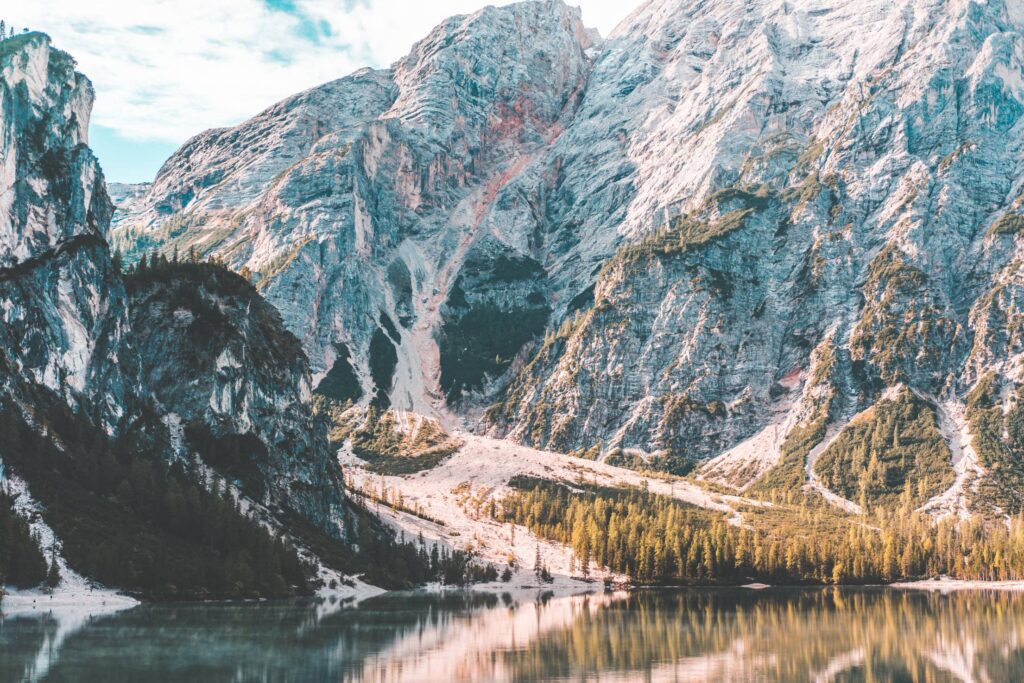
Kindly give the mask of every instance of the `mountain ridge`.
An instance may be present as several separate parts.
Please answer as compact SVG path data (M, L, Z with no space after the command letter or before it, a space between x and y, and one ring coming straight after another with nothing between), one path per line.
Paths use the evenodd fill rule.
M598 45L590 43L575 12L558 2L522 3L449 19L391 68L394 101L383 99L322 137L255 202L242 202L215 183L191 184L189 201L165 218L143 207L119 219L118 241L128 249L180 226L164 247L193 245L254 273L259 286L304 344L319 381L341 357L364 398L537 446L681 472L703 466L704 477L718 477L714 457L732 453L727 470L752 474L766 493L775 485L815 490L817 447L900 385L923 394L931 417L965 414L956 430L973 431L966 404L970 389L993 373L1008 412L1017 393L1016 278L1021 184L1022 18L1013 3L943 0L890 3L714 2L695 5L659 0L640 6ZM977 453L986 474L966 485L982 509L978 483L1021 455L1001 436ZM1004 490L997 508L1016 511L1020 498ZM506 83L495 76L508 62L552 75L512 69ZM144 200L151 208L168 196L155 185ZM718 476L719 482L746 488L755 481ZM203 162L188 146L175 159Z

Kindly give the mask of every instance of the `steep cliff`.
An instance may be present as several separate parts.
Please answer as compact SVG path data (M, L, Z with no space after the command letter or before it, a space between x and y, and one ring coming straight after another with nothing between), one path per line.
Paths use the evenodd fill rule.
M340 473L328 450L325 428L313 420L308 362L297 339L283 327L278 313L241 277L218 266L204 263L155 264L126 277L133 343L139 355L143 384L165 417L180 457L193 450L215 471L239 483L250 497L271 507L289 508L340 537L343 515Z
M9 392L22 382L37 384L61 395L67 403L89 413L110 432L116 431L123 419L126 396L135 389L136 376L125 340L128 324L124 290L118 274L114 274L105 234L113 210L98 163L87 145L87 130L94 95L90 82L75 71L72 57L52 48L43 34L32 33L0 42L0 307L4 323L0 331L0 381Z
M0 41L0 307L4 322L0 331L0 481L21 506L39 510L47 531L46 557L59 557L62 569L155 597L294 595L317 587L314 569L264 528L266 523L327 553L336 567L353 566L352 512L346 506L336 461L328 449L325 425L313 419L308 361L297 340L284 329L279 316L244 279L213 264L156 264L125 279L106 242L113 208L98 163L86 143L93 89L68 55L52 47L47 36L34 33ZM224 489L266 509L261 522L248 518ZM256 560L258 568L238 569Z

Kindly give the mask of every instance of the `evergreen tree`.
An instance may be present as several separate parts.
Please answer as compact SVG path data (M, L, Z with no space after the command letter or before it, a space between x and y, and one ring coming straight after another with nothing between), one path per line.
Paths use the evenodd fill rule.
M27 588L38 586L45 579L47 568L45 557L40 549L38 540L32 533L28 522L15 511L13 498L4 490L0 490L0 552L0 585L7 584L20 588Z
M998 520L973 519L965 521L950 518L937 523L929 515L915 512L916 503L906 491L898 511L881 508L858 517L842 515L821 504L776 505L770 516L757 518L749 527L734 527L716 513L638 489L588 487L574 491L551 482L521 478L510 483L517 490L499 502L496 514L497 522L522 523L538 535L568 545L579 559L589 551L599 566L628 575L643 583L744 582L753 577L775 583L875 583L943 574L966 579L1016 579L1024 576L1024 516L1015 516L1008 525ZM534 567L539 579L544 574L538 547ZM887 444L892 432L885 432Z
M51 553L49 567L45 581L46 586L51 590L52 590L58 587L61 581L61 577L57 560L55 546L51 546Z

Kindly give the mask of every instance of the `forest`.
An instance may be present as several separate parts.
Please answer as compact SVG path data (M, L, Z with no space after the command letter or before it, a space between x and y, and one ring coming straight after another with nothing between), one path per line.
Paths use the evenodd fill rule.
M141 425L128 439L111 440L75 415L57 408L46 437L29 425L13 402L6 402L0 412L0 433L5 433L4 462L26 481L35 498L44 506L44 518L62 541L62 552L72 566L93 579L151 599L278 597L311 594L313 569L298 556L295 549L242 512L223 479L207 479L182 463L170 464L146 454L144 434L153 424Z
M391 589L407 588L433 581L456 585L495 579L498 571L491 565L479 562L472 553L430 549L424 543L397 537L358 501L350 497L345 518L346 540L330 538L297 515L280 511L290 537L277 536L243 511L228 481L191 462L168 463L151 455L139 440L139 432L124 440L109 440L66 413L59 434L64 450L28 426L9 403L0 412L0 432L11 436L5 443L5 465L14 468L45 508L45 519L62 541L62 552L72 566L87 577L153 601L306 596L319 586L312 566L300 556L290 539L298 539L329 565L348 574L359 574L369 583ZM26 521L14 511L10 495L0 495L0 566L2 582L22 589L52 582L48 563Z
M400 539L354 498L348 497L343 521L345 538L332 538L287 509L276 513L286 534L271 531L241 507L239 490L258 498L261 492L253 461L263 444L245 435L216 439L201 425L186 425L185 433L191 457L165 461L167 431L149 400L133 400L130 411L134 418L119 437L113 438L95 427L87 405L75 410L45 389L25 389L36 394L29 403L39 408L26 414L23 403L6 399L0 402L3 466L21 477L43 509L43 517L61 540L61 551L72 567L89 578L150 600L176 600L308 596L319 586L314 567L298 553L296 542L310 549L330 566L384 588L408 588L430 581L458 584L493 578L497 570L463 551L433 552L423 544ZM148 253L125 276L129 291L157 283L186 295L204 282L251 301L254 315L268 308L249 281L216 261L201 261L193 251L186 261ZM31 533L28 521L15 513L13 496L2 494L0 504L0 584L22 588L59 583L56 568ZM293 336L285 334L267 341L271 347L295 346L293 355L301 353ZM207 305L209 322L217 329L223 315ZM272 330L282 326L268 321L261 327ZM114 256L115 268L121 270L120 256Z
M14 510L14 498L6 490L0 489L0 548L5 549L0 555L0 586L9 585L19 588L27 588L39 585L45 581L49 570L47 562L40 548L39 540L33 537L28 522Z
M512 482L515 489L489 512L496 521L523 525L538 535L571 546L583 574L594 566L625 574L642 584L736 584L757 581L779 584L869 584L944 575L962 579L1018 580L1024 577L1024 518L1016 517L1008 524L975 518L969 521L949 519L936 523L932 517L914 512L908 496L896 510L881 509L862 516L845 516L825 506L801 502L743 510L745 526L731 525L722 515L640 489L614 489L581 484L570 487L546 481L521 477Z

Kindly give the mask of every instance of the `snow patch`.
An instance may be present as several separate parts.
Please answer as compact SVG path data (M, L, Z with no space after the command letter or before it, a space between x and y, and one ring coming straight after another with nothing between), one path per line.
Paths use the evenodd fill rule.
M779 461L781 446L791 426L785 421L770 424L756 434L709 461L701 467L699 477L711 481L745 490Z
M17 513L29 520L31 531L38 538L44 555L56 560L61 576L61 583L51 592L40 589L22 590L12 589L4 596L0 607L5 615L23 612L34 612L51 610L78 611L90 614L99 611L113 611L138 605L138 601L87 579L72 569L63 556L61 542L42 517L43 507L30 495L26 482L0 466L3 487L14 499L14 508Z
M185 439L184 428L180 416L176 413L171 412L163 416L161 420L168 429L170 442L173 453L178 458L182 458L187 454L185 444Z
M241 362L235 358L230 348L225 347L216 360L216 366L218 371L226 369L226 368L237 369L242 367Z
M432 469L401 476L380 475L365 470L363 462L346 447L339 450L339 461L346 473L350 491L364 490L378 496L383 487L392 495L401 494L403 508L417 510L421 516L366 501L380 517L412 541L422 536L426 545L475 551L482 560L493 563L500 568L511 558L521 571L502 590L525 584L537 586L532 571L537 554L555 577L555 587L569 589L592 586L584 580L570 548L535 536L524 526L497 523L488 515L488 504L512 492L507 483L517 475L537 477L572 485L584 482L609 487L645 487L651 492L725 514L733 525L742 525L742 517L736 509L742 505L765 506L770 504L741 497L713 493L690 481L641 475L634 471L580 458L536 450L511 442L459 432L452 434L464 442L461 449ZM624 581L625 577L604 573L593 565L588 573L593 577L606 576L616 581Z
M821 456L842 432L848 423L830 425L822 441L808 452L805 464L805 469L807 480L805 487L818 492L829 503L851 514L860 515L863 511L861 506L831 491L821 480L814 469L817 461ZM854 420L872 408L870 408L854 416Z
M916 581L899 582L890 584L891 588L910 590L922 590L938 592L944 594L957 591L974 590L992 590L1016 592L1024 592L1024 581L992 581L956 579L946 576Z

